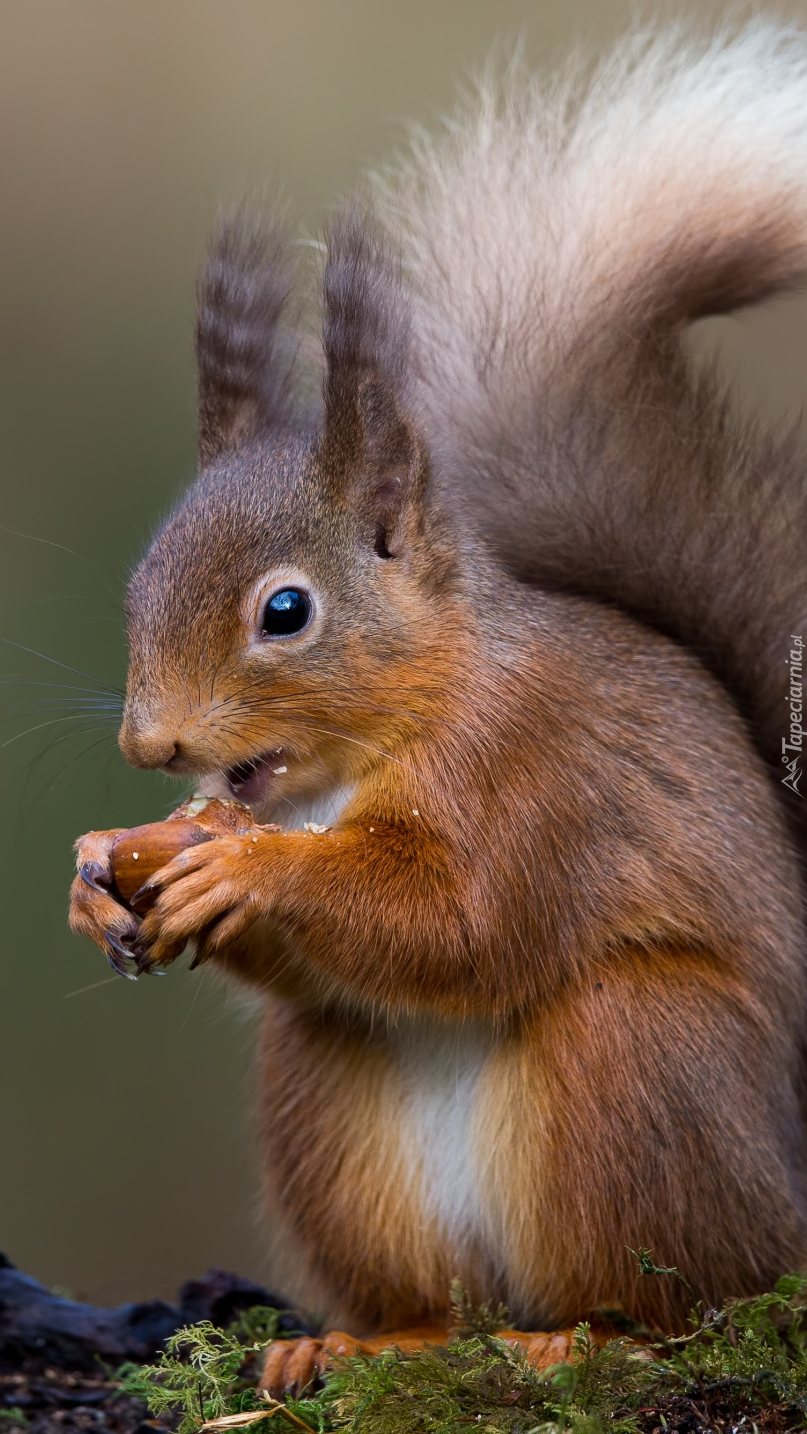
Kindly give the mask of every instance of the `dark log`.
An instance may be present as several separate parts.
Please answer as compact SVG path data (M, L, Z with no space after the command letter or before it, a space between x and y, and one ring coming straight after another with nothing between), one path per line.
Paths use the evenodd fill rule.
M98 1371L100 1360L113 1367L125 1361L143 1362L155 1358L169 1336L179 1327L205 1318L224 1328L241 1310L260 1304L282 1309L289 1308L284 1300L259 1285L222 1270L211 1270L203 1279L190 1281L183 1287L177 1306L162 1300L140 1301L107 1308L76 1302L52 1293L40 1282L19 1272L4 1255L0 1255L0 1373L12 1373L22 1368L54 1366L64 1370ZM297 1318L287 1314L283 1321L285 1327L314 1332Z

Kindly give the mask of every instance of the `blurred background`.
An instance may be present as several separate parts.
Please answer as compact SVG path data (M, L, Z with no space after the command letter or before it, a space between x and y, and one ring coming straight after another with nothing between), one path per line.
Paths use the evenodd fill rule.
M546 65L576 42L596 52L633 20L630 0L154 0L0 0L0 883L3 917L0 927L0 1250L45 1282L99 1302L171 1294L182 1280L216 1263L259 1278L267 1274L259 1231L249 1083L254 1016L210 976L175 967L165 979L130 983L112 977L99 951L69 935L65 919L72 841L84 830L156 819L176 804L178 793L158 777L127 771L115 745L114 703L125 678L126 657L121 604L127 576L160 516L194 472L194 379L191 357L194 279L217 206L247 189L281 187L306 230L317 232L331 202L398 139L404 118L424 120L450 106L453 93L497 42L521 35L534 62ZM807 303L790 300L763 312L702 327L700 346L720 347L749 400L781 415L797 413L807 392ZM699 2L643 12L712 21L723 7ZM807 0L787 12L807 23Z

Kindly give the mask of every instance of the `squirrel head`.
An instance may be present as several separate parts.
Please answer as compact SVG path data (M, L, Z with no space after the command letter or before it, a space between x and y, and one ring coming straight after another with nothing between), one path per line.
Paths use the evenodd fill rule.
M127 599L130 667L120 745L131 764L187 776L219 775L233 794L260 808L286 792L310 793L350 781L434 700L434 647L456 586L455 558L430 492L428 457L407 412L408 319L396 266L360 212L353 210L331 228L323 289L324 406L321 421L296 423L292 407L293 361L280 324L291 284L277 228L260 235L241 215L229 221L219 237L201 285L197 338L201 474L158 533L133 578Z

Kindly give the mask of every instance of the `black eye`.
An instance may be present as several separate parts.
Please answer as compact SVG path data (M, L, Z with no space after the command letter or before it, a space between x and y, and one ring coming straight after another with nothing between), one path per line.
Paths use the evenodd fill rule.
M312 603L308 594L299 588L284 588L274 593L267 601L264 608L261 623L262 636L271 637L282 637L300 632L308 623L312 610Z

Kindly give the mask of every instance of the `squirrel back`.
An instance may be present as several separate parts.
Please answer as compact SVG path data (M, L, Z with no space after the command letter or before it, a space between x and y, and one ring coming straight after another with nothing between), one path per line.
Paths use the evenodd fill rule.
M807 37L761 20L702 43L672 31L638 34L587 77L575 66L545 89L515 62L500 84L493 71L435 139L417 132L410 150L371 182L372 204L402 258L412 310L412 391L444 494L473 524L512 573L532 583L576 591L622 607L695 651L731 692L779 782L800 745L800 644L791 652L807 621L807 494L803 456L792 434L758 433L735 409L712 373L694 373L686 348L686 326L703 316L726 313L801 284L807 274ZM802 805L790 792L785 797L796 820Z

